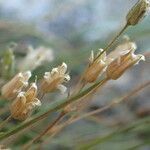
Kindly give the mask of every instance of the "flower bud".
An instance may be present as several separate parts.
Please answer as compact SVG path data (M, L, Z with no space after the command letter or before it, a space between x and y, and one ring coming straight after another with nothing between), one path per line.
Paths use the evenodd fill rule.
M126 53L128 54L122 55L114 60L114 61L111 62L110 65L108 65L106 72L108 78L115 80L119 78L127 69L131 67L135 64L136 64L141 60L145 60L145 57L144 56L139 54L140 55L135 55L133 51L129 51L131 52Z
M132 8L127 15L126 19L127 21L127 25L133 25L133 26L139 23L147 14L149 10L150 6L150 1L148 0L139 0Z
M61 84L70 80L70 76L67 74L66 73L67 69L67 65L64 63L61 64L63 65L56 67L58 68L53 68L51 72L46 72L44 76L43 80L41 84L41 89L43 93L47 93L52 92L58 89L63 93L65 92L67 88L63 85Z
M87 82L85 83L90 83L95 82L99 75L103 72L106 67L106 61L105 63L106 59L106 53L104 52L100 57L95 60L96 57L100 55L100 52L101 54L103 50L100 50L99 54L98 52L95 58L94 55L93 51L92 50L90 58L89 61L90 59L90 64L86 70L83 76L83 81Z
M16 97L19 92L20 92L22 88L27 86L28 85L28 81L31 76L31 72L29 71L22 73L18 73L14 78L3 86L1 92L3 97L9 100L10 100Z
M20 120L24 120L29 117L32 112L32 111L36 106L40 106L41 104L40 100L39 100L36 98L37 94L37 87L35 83L32 83L28 90L26 91L28 92L20 92L13 103L12 104L10 109L11 113L11 116L15 119Z

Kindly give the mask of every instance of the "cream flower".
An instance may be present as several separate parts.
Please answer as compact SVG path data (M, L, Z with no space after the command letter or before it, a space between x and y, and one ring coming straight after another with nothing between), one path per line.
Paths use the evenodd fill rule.
M36 98L37 94L37 87L35 83L32 83L28 90L26 91L28 92L20 92L13 103L12 104L10 109L11 113L11 116L15 119L20 120L24 120L31 114L33 109L38 106L41 106L41 101Z
M25 72L21 73L23 72L18 73L15 77L3 86L1 92L3 97L9 100L10 100L16 97L18 93L22 90L22 88L27 86L28 85L28 81L31 76L31 72L29 71Z
M103 73L106 67L106 52L104 52L98 59L97 57L101 54L103 50L101 48L95 57L93 51L91 51L91 55L89 59L90 63L88 67L85 71L84 75L83 76L83 81L87 82L85 83L90 83L95 82L95 81L101 73Z
M64 63L61 64L63 65L56 67L58 68L53 68L51 72L45 72L45 73L41 86L41 90L45 93L52 92L58 89L63 93L65 92L67 88L61 83L66 82L70 80L70 76L67 74L66 73L67 69L67 65Z
M136 55L134 54L134 50L130 50L132 51L128 51L127 53L121 55L117 58L113 60L110 64L111 65L108 65L106 72L108 78L115 80L119 78L126 70L136 64L141 60L145 60L145 57L144 56L140 54Z
M130 40L128 36L127 38L129 39L126 39L126 41L116 47L113 51L108 54L107 59L107 64L109 64L114 60L119 57L124 55L131 51L135 51L137 47L136 43L135 43L131 41Z

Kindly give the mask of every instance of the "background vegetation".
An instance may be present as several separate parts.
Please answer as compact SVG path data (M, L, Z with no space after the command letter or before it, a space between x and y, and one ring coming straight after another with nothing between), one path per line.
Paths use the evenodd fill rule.
M9 1L1 0L0 3L0 53L1 57L9 58L6 51L15 43L17 44L14 49L15 58L16 60L10 68L4 72L2 67L0 68L1 78L1 85L13 76L17 72L16 67L26 55L28 46L32 45L35 48L42 46L52 49L54 54L54 58L53 61L48 61L42 64L32 71L34 75L38 73L39 79L45 71L47 71L63 62L67 62L72 79L67 88L74 86L87 62L91 50L96 50L105 46L120 29L125 24L125 17L129 9L135 4L136 0L128 0L124 1L120 0L111 0L107 1L103 0L40 0L13 0ZM128 98L126 102L122 103L103 112L83 119L72 124L67 127L55 137L51 139L47 139L43 144L41 149L48 150L86 149L97 150L120 150L133 149L146 150L150 149L150 122L149 118L150 112L150 103L149 99L150 95L150 86ZM148 53L150 45L150 17L147 17L143 22L134 27L129 28L126 32L132 40L136 42L138 47L137 52L143 53L147 53L146 61L131 69L122 76L119 80L110 82L99 92L95 95L92 102L86 111L95 110L104 106L113 100L122 97L147 81L150 81L150 67L149 69L150 61L149 55ZM29 131L18 134L18 138L14 138L12 137L5 141L3 144L14 149L19 149L21 145L35 136L50 121L54 119L57 113L53 113L53 114ZM46 110L51 102L66 96L58 94L46 96L46 100L37 111L42 111ZM3 109L8 104L3 98L0 102L0 113L2 114L4 110ZM14 120L6 125L5 130L17 125L18 121ZM3 120L8 115L5 112L0 119ZM6 61L6 63L12 63Z

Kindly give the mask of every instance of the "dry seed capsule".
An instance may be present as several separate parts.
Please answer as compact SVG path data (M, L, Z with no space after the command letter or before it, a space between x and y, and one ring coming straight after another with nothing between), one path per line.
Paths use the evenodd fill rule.
M102 51L104 50L100 49L100 52L99 51L95 57L94 58L94 54L92 50L90 58L89 61L90 59L90 64L86 70L83 76L83 81L87 83L91 83L96 81L99 75L103 72L106 67L106 61L105 63L106 59L106 53L104 52L100 57L95 60L96 57L99 56L100 53L102 53Z
M28 92L20 92L15 100L12 104L10 108L11 114L11 116L15 119L19 120L23 120L27 119L32 112L33 109L38 106L41 106L41 101L36 98L37 96L37 87L35 83L32 83L28 90L26 91Z
M31 76L31 72L29 71L22 73L18 73L15 77L3 86L1 92L3 97L9 100L10 100L16 97L19 92L20 92L22 88L27 86L28 85L28 81Z
M129 38L127 41L125 41L116 47L113 51L108 54L107 59L107 64L109 65L112 61L121 56L126 54L131 51L135 51L137 47L136 43L135 43L131 41L130 40Z
M115 80L119 78L127 69L131 67L135 64L136 64L141 60L145 60L145 57L142 55L141 54L137 55L134 54L134 51L129 51L131 52L126 53L128 54L122 55L114 60L114 61L111 62L110 65L108 65L106 72L108 78Z
M136 6L133 6L127 15L126 19L127 21L127 25L133 25L133 26L139 23L147 14L150 8L150 1L148 0L140 0L134 5Z

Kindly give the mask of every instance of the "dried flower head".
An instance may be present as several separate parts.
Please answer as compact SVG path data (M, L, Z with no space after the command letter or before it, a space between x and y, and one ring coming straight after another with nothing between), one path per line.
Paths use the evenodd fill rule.
M16 97L19 92L20 92L22 88L27 86L28 85L28 81L31 76L31 72L29 71L25 72L21 73L23 72L18 73L15 77L3 86L1 92L3 97L9 100L10 100Z
M134 50L129 50L131 51L127 51L127 53L123 53L117 58L113 60L110 64L111 65L108 65L106 72L108 78L115 80L119 78L127 69L131 67L135 64L136 64L141 60L145 60L145 57L144 56L140 54L136 55L134 54Z
M37 87L36 83L32 83L28 90L25 92L20 92L13 103L12 104L10 109L11 113L11 115L14 119L21 120L25 120L31 113L34 108L38 106L41 106L41 101L36 98L37 96Z
M66 73L67 69L67 65L64 63L61 64L63 65L56 67L58 68L53 68L51 72L45 72L44 78L41 85L41 90L45 93L52 92L58 89L63 93L66 91L66 87L61 83L66 82L70 80L70 76L67 74Z
M104 52L103 51L101 48L95 57L94 54L94 53L95 52L91 51L91 55L89 59L90 61L90 63L83 76L83 80L87 83L91 83L95 81L101 73L105 70L106 66L106 55L105 51L101 56L100 53ZM97 56L98 56L100 55L100 57L97 58ZM96 57L97 59L95 60Z
M128 37L126 37L125 41L116 47L113 51L108 54L107 59L107 64L109 64L114 60L120 56L124 55L131 51L135 51L137 47L136 43L129 40L131 39Z
M127 15L126 20L127 18L127 24L129 25L133 25L133 26L139 23L147 14L150 8L150 1L148 0L139 0L132 8Z
M26 57L22 60L22 63L20 63L19 68L21 71L29 69L32 70L39 66L45 61L52 61L53 59L54 58L52 49L46 48L41 46L41 47L36 48L38 49L34 49L31 47L29 47L29 52L28 52Z

